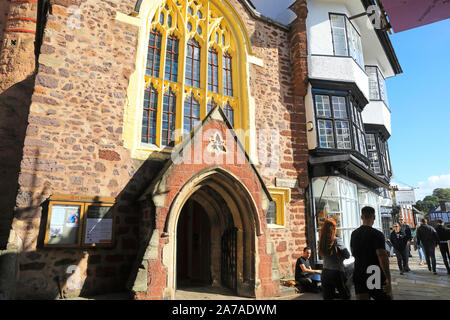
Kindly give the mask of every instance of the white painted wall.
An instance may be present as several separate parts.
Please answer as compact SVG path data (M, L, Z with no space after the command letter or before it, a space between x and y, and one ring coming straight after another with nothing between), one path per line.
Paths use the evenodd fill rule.
M308 56L308 74L310 78L315 79L331 80L335 81L354 82L358 87L367 99L369 99L369 82L367 74L365 73L351 57L323 56Z
M311 89L312 89L311 85L309 83L308 85L308 89L307 94L305 97L305 108L307 137L308 149L312 150L318 147L317 142L317 131L314 111L314 107L312 93ZM312 128L314 130L308 130Z
M307 0L308 14L306 21L308 48L308 74L309 78L338 81L354 82L369 101L369 88L367 75L352 58L334 56L331 26L328 13L338 13L345 14L349 17L359 14L365 11L360 0ZM386 78L394 75L393 70L381 45L374 29L367 16L350 20L360 34L363 48L364 65L374 65L378 67ZM364 123L384 125L389 133L391 133L391 117L390 110L380 101L370 101L362 114ZM314 135L314 143L312 142L313 134L308 132L308 145L310 149L316 144ZM311 96L306 96L306 103L312 105Z
M338 13L352 16L357 9L350 11L344 2L316 1L307 1L308 11L307 21L306 19L309 63L308 68L310 78L319 79L341 81L352 82L356 83L367 99L369 98L368 83L368 79L365 73L352 58L338 57L334 55L331 25L329 17L329 13ZM359 26L354 24L356 29L359 31Z
M362 113L363 122L369 124L383 125L391 135L391 113L385 104L381 101L370 101L368 105L367 104Z

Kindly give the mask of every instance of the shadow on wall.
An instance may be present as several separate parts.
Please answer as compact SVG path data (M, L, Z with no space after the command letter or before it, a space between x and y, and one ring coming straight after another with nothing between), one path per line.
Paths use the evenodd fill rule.
M33 90L35 76L33 75L3 91L0 95L0 175L2 178L0 180L0 250L4 250L7 244L13 217L13 211L16 204L16 198L18 187L18 178L20 170L20 166L23 155L24 141L27 128L27 123Z
M80 296L86 297L109 293L129 292L133 285L146 248L139 245L141 243L148 243L151 231L154 227L154 219L149 212L141 212L137 199L163 166L163 162L150 159L145 161L136 161L133 166L133 174L130 180L116 198L116 202L113 208L115 215L115 221L113 243L111 247L87 247L65 248L44 247L44 240L46 231L48 214L48 199L37 205L30 202L28 207L22 207L16 211L15 219L19 220L23 230L22 236L24 248L20 255L19 275L16 287L15 299L61 299ZM42 194L48 194L44 187ZM33 199L40 196L34 194Z
M21 245L20 237L11 229L16 201L17 192L19 185L18 180L23 153L24 143L27 127L27 121L30 107L35 75L32 75L26 79L8 88L0 93L0 195L0 300L9 299L14 296L14 287L18 268L20 247ZM8 239L13 243L8 246Z

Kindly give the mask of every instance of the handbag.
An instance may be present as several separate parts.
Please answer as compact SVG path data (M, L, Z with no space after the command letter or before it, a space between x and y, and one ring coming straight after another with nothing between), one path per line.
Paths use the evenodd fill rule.
M345 296L345 297L342 298L348 298L352 295L351 294L349 287L347 285L348 280L346 275L345 272L345 267L343 272L339 270L338 275L339 279L338 280L340 283L343 291L341 294ZM343 260L345 260L340 253L337 246L335 245L334 245L336 252L337 258L339 262L343 267Z

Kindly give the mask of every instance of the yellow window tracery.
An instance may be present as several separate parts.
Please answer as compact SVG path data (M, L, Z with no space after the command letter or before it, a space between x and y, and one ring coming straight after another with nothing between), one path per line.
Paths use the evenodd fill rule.
M204 118L209 110L210 105L215 104L232 111L233 117L232 124L237 128L241 127L239 112L240 102L235 89L237 80L236 45L231 29L219 10L208 0L192 0L182 1L166 0L156 11L150 22L150 33L158 33L161 37L160 59L153 59L153 64L158 63L159 73L146 73L145 78L145 90L152 86L157 92L157 105L156 120L156 135L155 144L160 147L167 145L162 141L163 121L164 96L170 89L176 97L175 128L175 143L179 143L183 136L183 127L185 118L184 109L185 101L193 96L200 105L200 119ZM200 56L200 84L192 85L193 81L189 81L193 76L191 71L188 75L188 81L186 81L186 67L188 42L193 39L198 44ZM208 90L208 53L211 49L217 52L217 74L218 88L212 92ZM173 57L174 44L170 38L178 40L178 61L174 63L169 56ZM172 81L175 77L168 78L166 68L177 66L176 74L176 81ZM224 65L224 57L230 57L231 65L231 77L228 66ZM226 80L231 78L231 83ZM191 64L192 56L189 56ZM229 90L230 86L234 90Z

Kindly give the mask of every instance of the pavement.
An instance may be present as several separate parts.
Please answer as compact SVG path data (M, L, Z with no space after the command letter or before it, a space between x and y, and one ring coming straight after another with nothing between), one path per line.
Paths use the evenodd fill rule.
M412 251L413 257L409 259L410 272L400 275L395 256L390 258L390 267L394 300L450 300L450 275L448 275L439 250L436 250L437 270L437 276L429 271L426 264L420 265L417 251ZM218 287L191 287L176 291L175 300L256 300L256 299L236 296L226 288ZM322 294L304 293L298 293L295 288L281 286L281 296L272 298L267 300L323 300ZM100 296L90 297L78 297L69 300L129 300L128 293L115 293ZM355 300L354 288L352 287L352 300Z
M409 258L409 266L411 271L401 275L398 268L396 256L390 258L390 269L392 281L393 297L394 300L450 300L450 275L448 275L441 255L439 249L436 249L437 275L429 271L426 263L421 266L417 251L412 251L413 258ZM296 296L286 297L295 300L322 300L321 294L303 293ZM355 299L354 287L352 287L352 300Z

